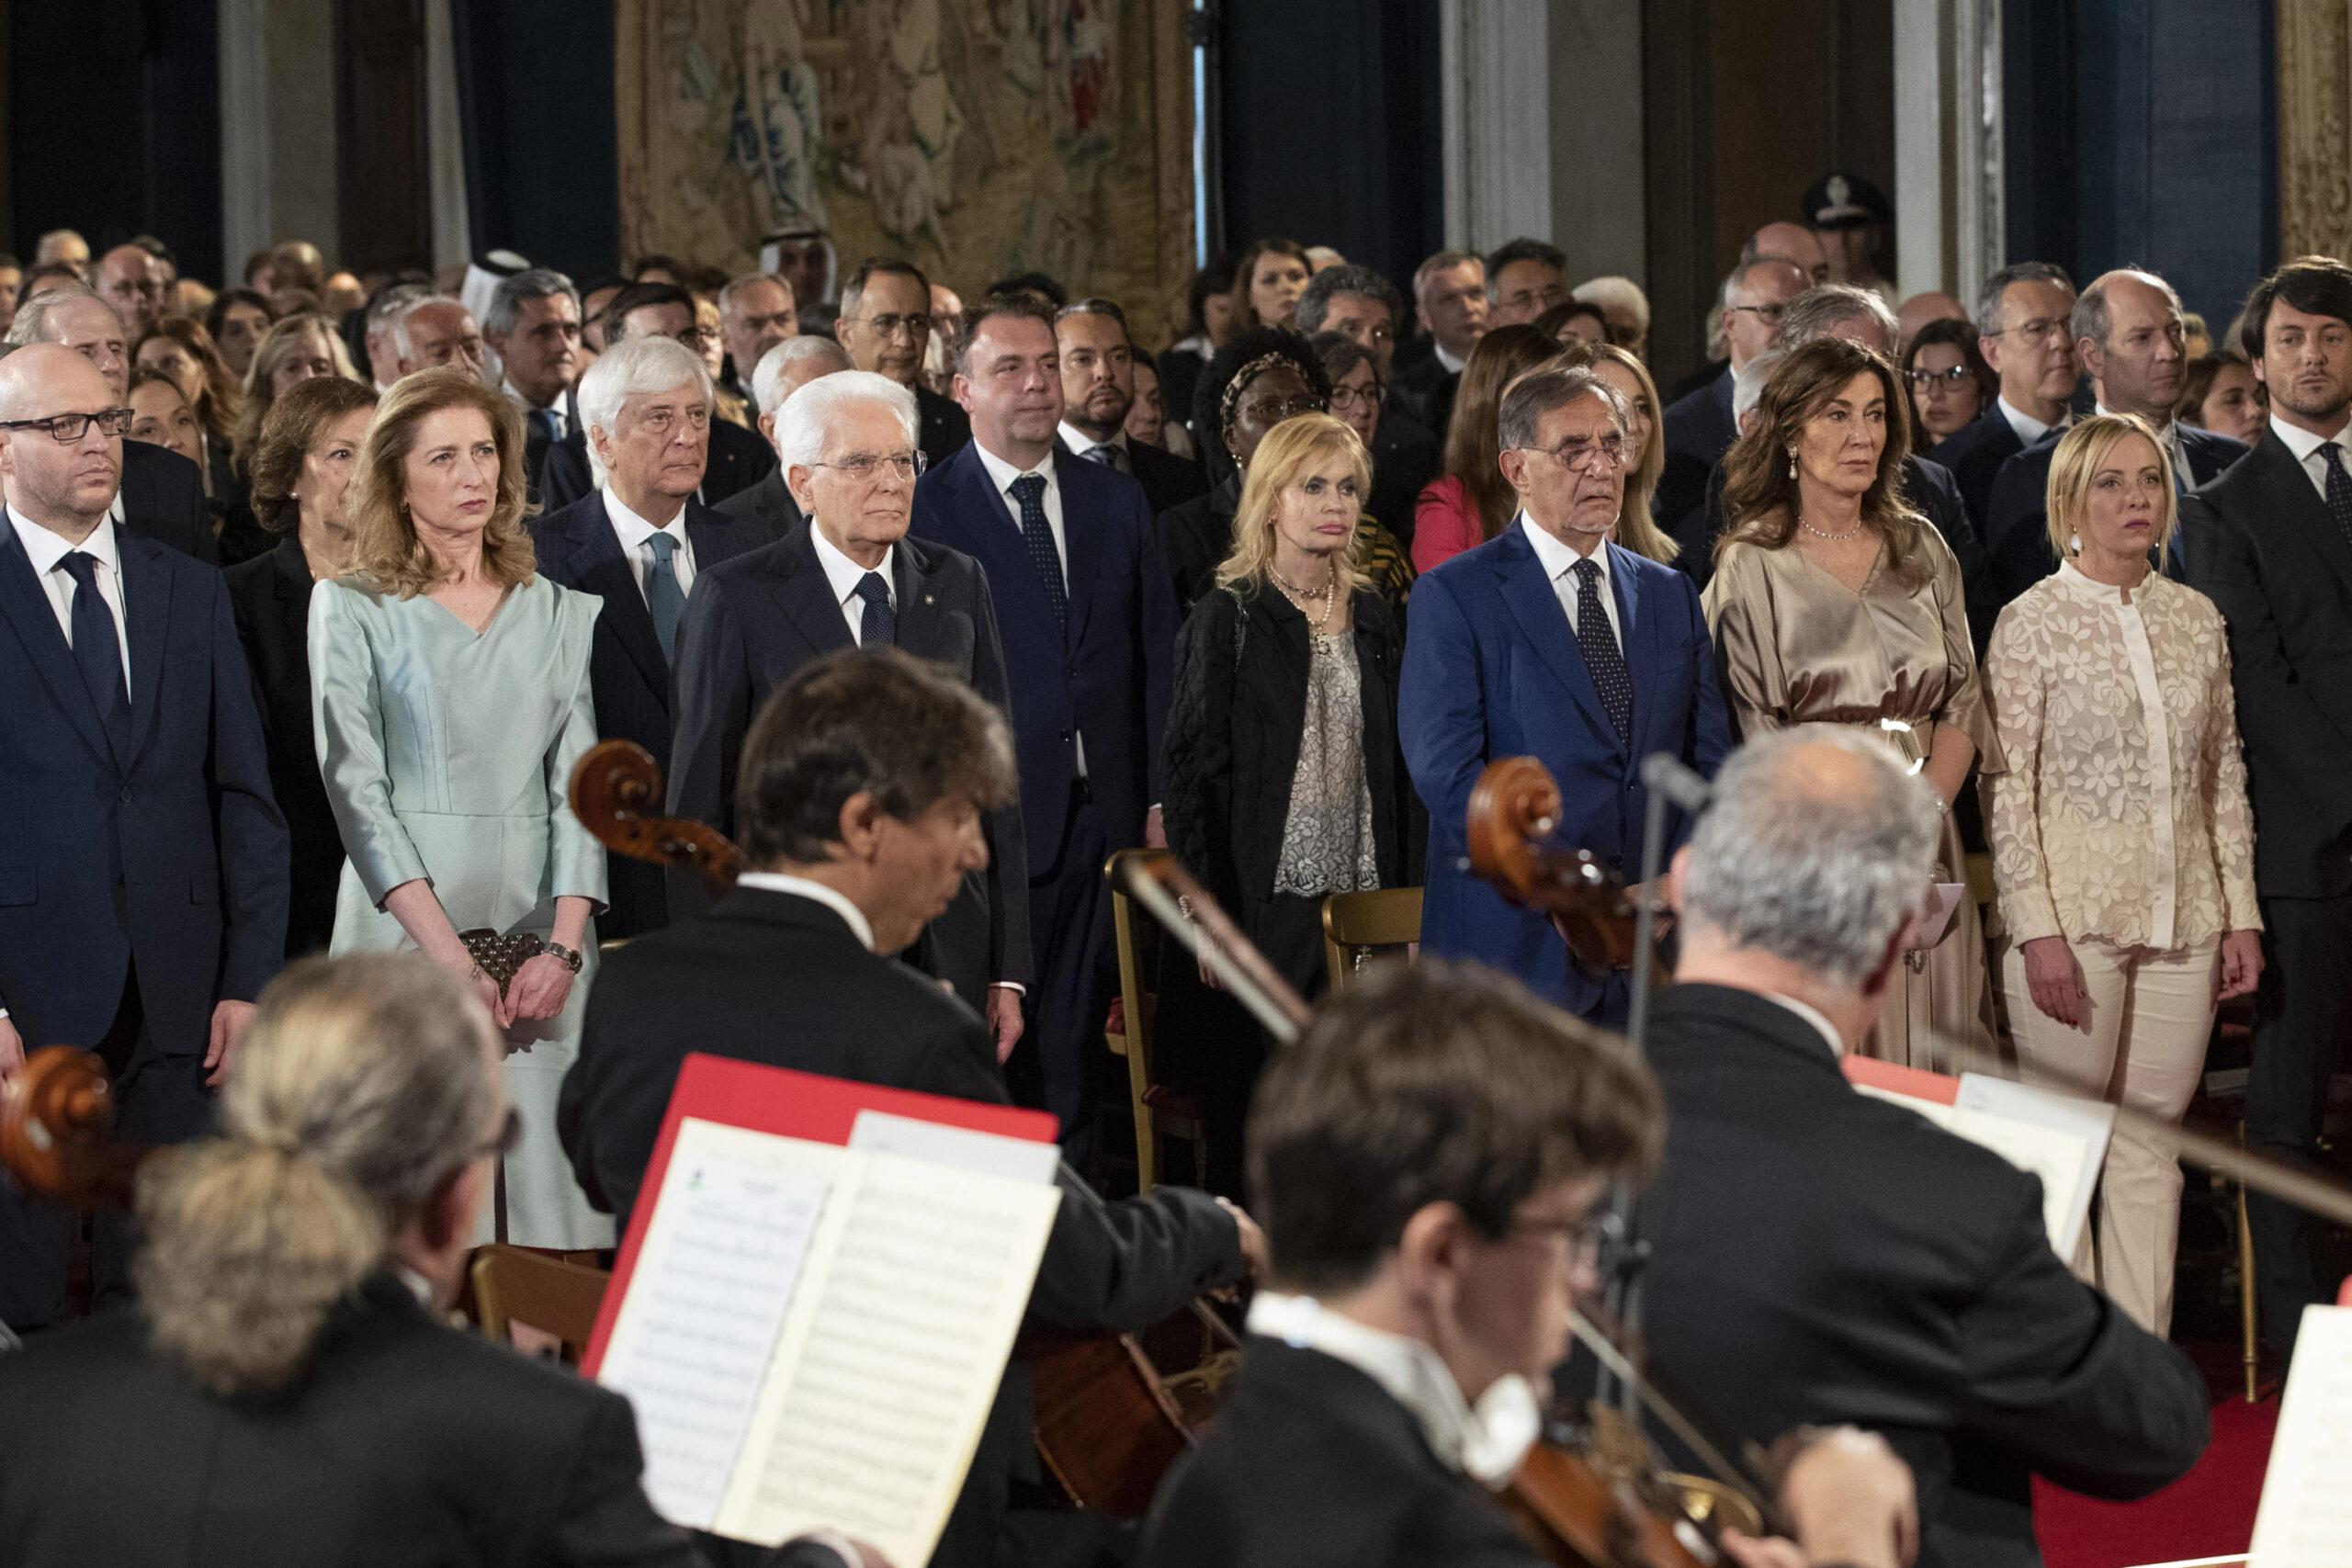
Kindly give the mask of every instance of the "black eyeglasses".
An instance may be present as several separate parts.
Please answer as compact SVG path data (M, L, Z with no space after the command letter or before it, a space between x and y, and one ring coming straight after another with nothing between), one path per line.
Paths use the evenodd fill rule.
M1510 1228L1510 1235L1543 1238L1552 1244L1565 1270L1574 1272L1594 1265L1622 1244L1625 1226L1614 1212L1604 1210L1574 1219L1554 1222L1515 1221Z
M1335 410L1346 410L1358 407L1378 408L1385 396L1385 387L1375 380L1371 386L1360 389L1346 385L1335 386L1329 404Z
M1777 326L1782 321L1788 307L1783 303L1769 303L1758 305L1733 305L1724 307L1724 314L1746 313L1755 314L1760 322L1769 326Z
M1915 390L1924 392L1940 384L1946 388L1955 389L1968 381L1973 374L1968 366L1962 363L1939 371L1915 368L1905 373L1907 381Z
M134 411L128 407L91 413L66 413L39 418L0 422L0 429L46 430L58 443L70 445L81 441L90 424L95 423L107 435L119 437L127 434L134 420Z

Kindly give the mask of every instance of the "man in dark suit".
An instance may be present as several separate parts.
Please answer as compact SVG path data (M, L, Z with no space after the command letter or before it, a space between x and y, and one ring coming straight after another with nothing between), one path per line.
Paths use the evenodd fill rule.
M133 534L208 563L219 561L218 544L199 468L188 459L149 442L122 442L120 488L107 513L110 521ZM95 291L70 282L49 288L21 305L5 338L11 346L49 342L74 350L96 367L119 406L127 403L131 346L119 312Z
M1011 700L993 604L977 562L939 544L905 538L916 483L914 400L896 383L867 372L843 371L795 393L773 422L784 475L806 503L807 523L707 572L693 595L679 637L675 737L668 773L670 812L736 831L736 780L745 737L766 695L803 664L839 648L894 646L953 671L1009 716ZM953 906L923 930L911 958L989 1021L999 1061L1009 1056L1023 1030L1021 998L1031 984L1025 844L1017 798L988 813L989 866L968 875Z
M1425 354L1401 366L1389 382L1391 403L1444 441L1462 369L1489 321L1485 262L1475 253L1448 250L1430 255L1417 270L1412 283Z
M700 341L693 297L673 285L633 284L617 293L604 312L606 348L632 339L652 336L674 339L700 359ZM695 499L711 507L757 483L776 467L773 450L752 431L725 420L713 420L709 428L706 468ZM575 418L562 438L549 446L540 478L541 498L549 509L564 508L594 491L597 483L582 423Z
M599 489L531 524L539 571L553 581L602 599L590 660L599 738L633 739L658 759L669 756L673 729L673 671L680 625L701 572L775 537L765 524L720 514L693 502L716 421L708 373L698 355L664 337L646 335L616 344L592 365L580 386L581 429L598 468ZM598 922L600 938L632 937L667 923L668 905L662 867L616 853L609 856L609 906Z
M568 434L577 411L571 391L583 367L580 301L570 277L551 269L532 267L499 280L482 322L482 338L498 357L503 388L524 412L526 465L535 497L548 451Z
M964 409L922 384L922 372L932 325L930 282L918 267L902 260L871 257L843 282L833 333L851 355L854 367L881 374L909 389L918 400L922 447L930 467L939 468L970 439L970 423Z
M1302 294L1294 319L1298 330L1310 335L1333 331L1352 340L1371 355L1379 388L1390 389L1403 302L1388 278L1371 267L1343 263L1315 273ZM1373 440L1373 485L1364 508L1409 553L1419 491L1442 470L1442 434L1402 409L1393 396L1383 396Z
M1152 516L1207 493L1208 483L1202 465L1128 438L1124 425L1134 400L1133 348L1123 310L1113 300L1091 298L1071 303L1057 311L1056 328L1063 410L1058 434L1061 443L1072 455L1131 475L1143 489Z
M2178 423L2173 417L2186 364L2185 332L2179 298L2165 279L2142 270L2123 269L2104 274L2086 289L2075 305L2071 326L2076 354L2095 392L2097 412L2135 413L2149 422L2169 452L2177 492L2184 494L2212 480L2246 453L2247 447L2233 439ZM2047 533L2046 486L2060 432L2054 430L2000 466L1990 498L1984 542L1991 565L1990 604L1995 612L2056 569ZM2187 529L2177 529L2163 570L2179 579L2192 547Z
M2053 264L2025 261L2002 269L1987 279L1980 295L1977 321L1980 350L1999 378L1999 395L1975 420L1930 450L1927 456L1952 470L1973 522L1981 535L1990 521L1991 492L2001 466L2013 456L2072 422L2071 400L2079 377L2070 322L2075 299L2070 277Z
M913 943L987 860L983 814L1012 797L1016 776L1002 714L962 682L894 649L840 649L801 667L769 699L744 742L738 835L750 870L709 912L612 953L588 999L579 1059L565 1081L559 1124L584 1191L626 1220L638 1195L683 1055L695 1050L859 1081L1001 1104L1005 1097L981 1020L933 982L883 956ZM1103 1205L1066 1189L1028 1307L1031 1322L1086 1332L1144 1327L1263 1261L1262 1238L1238 1210L1187 1190L1162 1186L1143 1197ZM1015 1555L1009 1536L1015 1483L1036 1475L1026 1367L1010 1368L937 1553L933 1568L984 1568L998 1562L1063 1560ZM1060 1515L1065 1529L1087 1517Z
M1152 546L1148 502L1132 479L1061 455L1054 439L1062 407L1052 309L1024 297L988 297L968 310L958 340L955 387L972 418L972 443L918 484L912 534L974 557L987 574L1009 670L1028 863L1031 942L1036 983L1025 1001L1045 1107L1057 1115L1072 1155L1083 1154L1111 981L1102 863L1113 850L1165 841L1159 829L1159 746L1172 681L1174 604L1167 572Z
M1729 357L1721 375L1669 406L1664 414L1666 455L1656 502L1657 513L1670 529L1705 500L1708 479L1739 434L1732 406L1734 378L1740 369L1774 344L1787 305L1812 286L1804 269L1792 260L1775 254L1761 254L1744 262L1726 277L1722 290L1723 329Z
M260 987L281 965L288 906L288 834L270 791L262 728L220 573L106 521L119 479L121 432L110 425L119 401L98 371L68 347L39 343L0 359L0 819L9 825L0 887L0 1081L17 1075L28 1048L65 1042L98 1051L113 1072L119 1131L134 1143L175 1143L199 1132L209 1113L207 1089L225 1073ZM52 1320L64 1296L66 1214L53 1205L0 1197L0 1321L40 1325ZM125 1285L122 1223L101 1228L96 1284L107 1294Z
M1808 727L1753 740L1724 765L1709 807L1668 877L1682 937L1674 986L1657 998L1645 1049L1666 1091L1668 1132L1661 1168L1639 1204L1645 1337L1659 1365L1703 1393L1739 1436L1763 1442L1797 1425L1847 1421L1882 1433L1910 1465L1918 1484L1922 1568L2038 1568L2030 1492L2033 1475L2100 1497L2137 1497L2174 1480L2196 1461L2208 1436L2204 1383L2188 1360L2068 1271L2049 1243L2040 1183L1996 1155L1849 1087L1838 1061L1867 1036L1908 942L1939 833L1938 806L1877 741L1843 728Z
M2346 447L2352 445L2352 270L2330 261L2290 263L2256 288L2245 310L2244 348L2270 394L2270 428L2247 458L2183 500L2182 525L2191 534L2188 581L2221 608L2228 626L2236 706L2256 820L2256 874L2267 958L2260 987L2245 1126L2250 1150L2310 1165L2352 1007L2352 479L2346 479ZM2276 1199L2247 1196L2266 1336L2282 1357L2291 1355L2304 1305L2333 1299L2336 1283L2314 1258L2315 1224Z
M1641 762L1662 750L1711 775L1731 741L1709 633L1690 580L1609 541L1623 498L1626 411L1619 395L1588 368L1531 374L1506 395L1500 415L1501 462L1521 500L1521 515L1497 537L1442 564L1418 581L1400 682L1399 729L1408 770L1431 818L1421 940L1425 954L1475 958L1517 976L1539 994L1582 1017L1622 1021L1630 998L1623 974L1589 975L1573 966L1545 917L1514 906L1466 869L1466 808L1482 769L1495 759L1532 754L1549 768L1563 795L1557 833L1630 882L1640 875L1647 795ZM1668 814L1669 849L1689 829L1679 809Z

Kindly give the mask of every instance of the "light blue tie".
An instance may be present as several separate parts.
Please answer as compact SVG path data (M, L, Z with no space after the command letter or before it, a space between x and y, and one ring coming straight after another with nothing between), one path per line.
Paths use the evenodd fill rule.
M684 609L684 596L676 576L673 559L678 540L666 531L657 530L649 536L648 544L653 552L653 561L648 575L646 589L648 606L665 660L674 663L676 632Z

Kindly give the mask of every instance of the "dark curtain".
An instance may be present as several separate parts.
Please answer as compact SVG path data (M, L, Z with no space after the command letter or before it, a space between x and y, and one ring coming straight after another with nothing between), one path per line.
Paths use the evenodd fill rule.
M475 252L509 248L536 264L563 270L582 287L619 268L619 211L615 99L615 0L450 0L463 137L469 218Z

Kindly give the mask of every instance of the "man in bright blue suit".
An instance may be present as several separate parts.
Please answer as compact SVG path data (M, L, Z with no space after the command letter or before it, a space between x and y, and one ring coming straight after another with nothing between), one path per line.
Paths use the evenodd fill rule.
M1609 542L1623 501L1627 411L1619 394L1586 368L1531 374L1510 391L1500 410L1500 465L1521 498L1521 514L1496 538L1443 564L1417 582L1400 687L1400 728L1408 768L1431 819L1421 941L1424 953L1486 961L1583 1018L1622 1023L1630 999L1625 975L1590 976L1575 967L1547 919L1510 905L1466 868L1465 818L1470 793L1485 765L1498 758L1532 755L1549 768L1562 793L1558 840L1585 849L1627 882L1638 877L1648 795L1639 773L1643 758L1662 750L1710 777L1730 747L1729 721L1716 685L1713 652L1697 592L1687 577ZM1668 853L1686 838L1690 824L1679 809L1668 813Z
M1158 827L1160 739L1170 695L1175 607L1170 580L1151 542L1150 515L1142 488L1121 472L1073 456L1055 441L1062 406L1053 311L1031 298L993 296L970 309L957 335L955 393L971 417L972 441L921 479L910 533L975 558L984 570L1003 646L1020 776L1035 983L1026 996L1026 1035L1036 1047L1007 1064L1015 1090L1031 1094L1027 1066L1041 1071L1043 1104L1060 1120L1065 1146L1074 1157L1083 1154L1091 1078L1104 1053L1100 1032L1112 987L1103 862L1116 849L1164 842Z
M17 348L0 369L0 1088L20 1071L26 1050L61 1043L97 1052L111 1073L119 1131L134 1144L175 1143L200 1134L260 988L282 966L288 899L288 837L272 794L260 718L220 571L107 520L121 472L125 412L102 374L71 348L46 344ZM68 1217L62 1208L16 1196L0 1182L0 1321L25 1326L52 1323L65 1296ZM126 1225L111 1215L101 1223L93 1267L102 1301L127 1280Z

